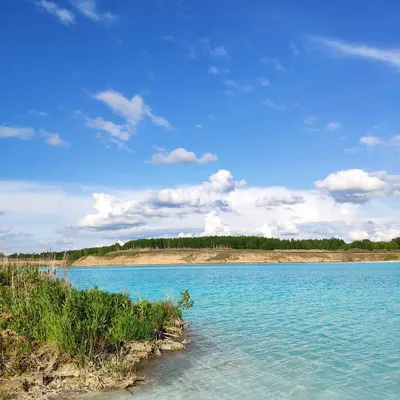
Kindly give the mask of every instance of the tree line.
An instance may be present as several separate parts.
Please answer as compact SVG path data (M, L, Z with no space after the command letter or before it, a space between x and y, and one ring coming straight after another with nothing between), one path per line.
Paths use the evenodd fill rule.
M50 251L39 253L30 254L22 253L16 253L9 256L9 258L50 259L63 260L66 256L71 263L82 257L91 255L102 256L115 251L132 251L144 249L221 249L256 250L319 250L342 251L358 249L366 251L383 250L400 250L400 237L387 242L374 242L367 240L355 241L347 244L344 240L336 238L324 239L289 239L269 238L253 236L210 236L206 237L180 238L155 238L131 240L122 245L118 243L108 246L96 247L57 252Z

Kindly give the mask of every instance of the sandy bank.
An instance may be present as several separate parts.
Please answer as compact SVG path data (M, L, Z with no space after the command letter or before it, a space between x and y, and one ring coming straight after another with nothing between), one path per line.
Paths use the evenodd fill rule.
M199 250L185 249L173 249L167 250L128 251L114 252L101 257L97 256L90 256L84 257L76 261L73 266L111 266L162 265L205 264L225 264L268 263L309 263L354 262L400 261L400 252L343 252L310 250L306 251L263 251L241 250L217 250L203 249Z

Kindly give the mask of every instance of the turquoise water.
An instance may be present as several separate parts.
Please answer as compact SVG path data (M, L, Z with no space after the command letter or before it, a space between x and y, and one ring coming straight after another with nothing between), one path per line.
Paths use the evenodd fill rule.
M188 351L165 358L152 375L150 383L137 389L134 397L139 400L162 399L279 399L329 400L344 399L383 400L400 399L400 263L370 263L366 264L248 265L229 266L225 265L189 266L72 268L69 279L78 287L85 288L96 285L110 291L128 290L131 295L152 299L171 297L178 298L180 290L188 288L196 303L194 309L186 312L185 318L189 320L192 343ZM114 395L114 399L129 399L123 395Z

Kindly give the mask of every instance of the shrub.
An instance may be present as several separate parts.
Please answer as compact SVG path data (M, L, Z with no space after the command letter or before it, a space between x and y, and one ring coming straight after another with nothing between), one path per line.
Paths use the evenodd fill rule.
M144 300L135 302L126 294L114 294L94 288L87 290L76 290L66 280L57 278L55 271L43 271L36 267L15 267L7 265L0 267L0 332L7 329L25 337L30 347L51 343L57 346L60 351L72 357L78 357L83 361L95 360L104 353L118 349L123 339L143 341L151 340L155 329L162 329L178 318L182 318L182 310L192 307L193 303L187 290L182 293L182 299L175 305L171 300L152 302ZM6 355L7 349L1 348L0 359Z

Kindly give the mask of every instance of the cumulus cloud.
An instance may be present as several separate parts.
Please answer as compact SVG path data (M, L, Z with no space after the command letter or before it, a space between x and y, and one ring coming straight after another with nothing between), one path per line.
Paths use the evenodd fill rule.
M52 133L44 130L40 130L40 134L45 137L45 141L48 145L52 146L56 146L69 147L69 143L61 138L61 136L57 133Z
M230 233L230 229L228 225L224 224L219 216L217 211L213 211L211 212L205 216L204 221L204 230L203 235L206 236L218 236L229 235Z
M201 187L190 187L188 188L164 189L157 191L150 192L147 196L146 200L150 206L157 209L162 208L180 208L187 207L198 208L203 207L207 205L207 200L205 197Z
M203 164L217 161L217 155L210 153L206 153L199 157L193 152L188 151L184 148L178 148L169 152L163 151L152 156L152 163L155 164Z
M227 195L233 191L244 186L245 181L235 182L230 171L221 170L210 176L209 180L201 185L175 189L169 188L147 193L141 201L133 200L123 201L105 193L93 193L93 207L95 212L87 215L78 222L78 228L94 230L116 230L127 229L146 225L152 220L158 220L162 218L182 218L192 214L204 214L219 210L226 211L229 204L222 196Z
M374 175L366 172L360 169L351 169L330 174L328 177L321 181L315 181L316 188L325 190L334 197L337 202L344 203L348 202L353 203L364 203L368 201L373 197L380 194L383 191L387 191L389 187L385 181Z
M148 216L148 210L139 203L135 201L131 201L125 202L115 199L115 197L104 193L93 193L93 206L95 213L89 214L77 222L78 228L82 228L94 230L114 230L130 228L145 225L145 217Z
M14 138L22 140L27 139L34 136L35 132L33 128L29 127L10 126L0 125L0 139L3 138Z
M267 197L264 197L257 199L256 204L257 207L279 207L283 205L292 205L301 204L305 202L304 197L293 193L282 193L278 194L273 194Z
M73 0L72 3L74 6L81 14L95 22L99 22L107 24L114 22L118 17L118 16L108 11L103 12L99 11L95 0Z
M72 12L67 9L63 8L59 6L55 3L51 1L43 0L39 0L41 1L36 2L36 5L41 8L45 10L56 17L61 23L67 25L76 23L75 22L75 16Z
M232 175L230 171L226 170L220 170L216 173L211 175L209 179L209 184L207 181L204 185L207 189L213 192L228 193L236 189L244 187L246 184L245 179L238 182L234 180Z
M242 180L235 179L230 171L222 170L209 176L207 180L196 185L184 185L156 190L120 190L113 188L87 188L15 182L0 182L0 205L5 214L1 215L3 246L15 251L37 250L40 242L59 248L66 248L73 245L65 243L70 239L74 240L73 247L78 248L146 237L175 237L180 234L194 236L207 234L254 235L273 237L319 238L336 236L348 240L365 237L374 240L388 240L400 235L400 213L397 205L400 200L400 176L389 174L385 171L369 172L354 170L336 172L317 182L315 189L298 190L282 187L250 187ZM34 236L8 236L19 232L34 232ZM13 227L13 233L6 227Z

